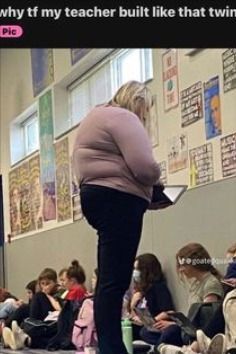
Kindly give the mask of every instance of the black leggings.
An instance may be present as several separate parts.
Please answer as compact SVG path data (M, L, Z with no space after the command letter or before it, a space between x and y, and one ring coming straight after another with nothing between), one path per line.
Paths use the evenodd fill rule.
M82 185L81 190L81 200L82 212L91 226L97 230L98 238L97 260L98 264L98 278L94 304L95 316L95 322L98 336L99 348L101 354L128 354L122 340L121 325L121 314L123 297L130 284L135 258L141 235L142 229L143 215L148 206L148 202L142 198L110 188L92 185Z

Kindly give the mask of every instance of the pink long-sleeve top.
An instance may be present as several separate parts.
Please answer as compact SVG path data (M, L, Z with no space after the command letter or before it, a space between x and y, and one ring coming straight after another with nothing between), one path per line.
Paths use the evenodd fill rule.
M152 193L152 187L158 180L160 176L160 169L158 164L153 157L151 143L147 133L137 115L125 109L108 105L103 105L93 108L79 125L73 151L73 162L76 174L79 178L81 184L92 184L104 186L112 188L138 196L150 201Z

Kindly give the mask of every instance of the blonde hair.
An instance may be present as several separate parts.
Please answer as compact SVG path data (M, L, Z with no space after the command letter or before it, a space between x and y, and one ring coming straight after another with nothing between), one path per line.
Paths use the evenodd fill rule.
M201 272L209 272L216 277L216 278L221 279L222 277L218 270L214 267L212 263L212 259L209 254L208 252L201 244L197 243L189 243L183 247L178 251L176 255L177 267L177 272L181 266L182 265L189 265Z
M141 119L142 112L148 112L153 104L151 91L149 89L145 84L137 81L132 80L127 82L120 87L115 94L109 103L115 106L119 106L128 110L134 113Z

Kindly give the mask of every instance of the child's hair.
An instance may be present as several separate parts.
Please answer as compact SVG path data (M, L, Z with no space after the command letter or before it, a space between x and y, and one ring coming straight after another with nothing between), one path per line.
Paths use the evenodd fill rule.
M30 281L26 286L25 289L30 290L34 295L36 291L36 287L38 282L37 280L32 280L34 281Z
M60 277L65 273L67 272L68 268L63 268L59 271L58 276Z
M227 249L227 253L235 254L236 252L236 243L233 244Z
M193 267L201 272L208 272L208 271L213 275L220 280L222 277L218 270L212 265L212 260L208 252L201 244L197 243L189 243L178 251L176 255L177 265L177 271L183 265L189 265Z
M56 284L57 280L57 274L55 270L51 268L45 268L40 274L38 278L38 280L39 282L46 279L49 280L54 281Z
M74 278L77 282L79 284L84 284L86 280L85 272L83 268L79 263L78 260L74 260L71 262L71 266L68 268L67 273L67 277L70 279Z
M139 286L141 290L145 292L157 281L162 281L165 279L163 273L161 264L157 257L153 254L149 253L145 253L140 255L136 257L136 261L138 262L138 269L141 273L141 277L140 284L137 285Z

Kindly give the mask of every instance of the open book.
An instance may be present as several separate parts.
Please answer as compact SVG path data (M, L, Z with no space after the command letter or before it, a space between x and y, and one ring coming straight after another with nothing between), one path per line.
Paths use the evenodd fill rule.
M139 308L137 305L135 308L134 306L134 311L138 317L139 317L143 324L149 331L154 332L161 332L157 329L153 328L154 323L155 325L155 320L147 308Z
M192 337L195 337L196 333L196 329L188 317L186 317L183 313L179 312L175 312L171 313L168 313L169 318L174 321L178 325L182 328L184 329L185 333Z
M161 185L155 185L153 188L153 193L152 198L151 205L150 209L157 209L175 204L182 195L187 189L187 185L169 185L165 186Z

